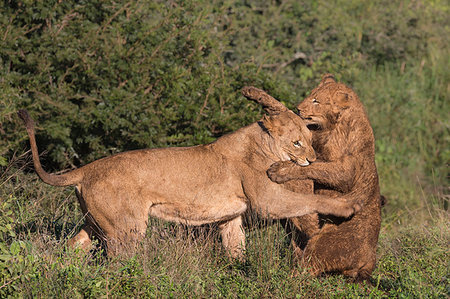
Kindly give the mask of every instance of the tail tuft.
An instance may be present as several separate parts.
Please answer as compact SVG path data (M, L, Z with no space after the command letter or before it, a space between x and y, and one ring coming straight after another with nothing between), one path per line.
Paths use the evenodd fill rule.
M27 129L34 129L34 122L29 114L27 110L23 109L21 109L18 111L18 115L23 121L24 122Z

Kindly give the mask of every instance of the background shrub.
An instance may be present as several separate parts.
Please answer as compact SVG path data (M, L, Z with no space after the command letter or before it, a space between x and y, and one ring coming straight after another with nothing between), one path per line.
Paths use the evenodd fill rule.
M15 113L18 108L27 108L38 121L38 140L40 148L48 151L46 165L48 169L58 169L82 165L104 156L126 150L146 147L183 146L210 142L219 136L252 122L260 116L260 109L244 100L238 93L243 85L252 84L265 89L292 107L315 86L323 73L330 72L356 89L367 108L377 137L377 161L382 169L394 165L412 176L442 185L448 159L448 81L448 6L438 1L404 1L400 3L385 1L366 3L358 1L339 1L335 3L310 1L241 1L119 2L97 1L4 1L0 18L2 42L0 51L1 125L0 156L2 165L15 152L26 147L26 135Z

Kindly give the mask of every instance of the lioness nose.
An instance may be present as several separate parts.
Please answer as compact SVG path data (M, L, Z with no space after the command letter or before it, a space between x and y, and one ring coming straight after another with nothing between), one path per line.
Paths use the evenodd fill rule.
M316 156L315 152L310 153L312 154L306 159L310 162L312 162L316 161Z

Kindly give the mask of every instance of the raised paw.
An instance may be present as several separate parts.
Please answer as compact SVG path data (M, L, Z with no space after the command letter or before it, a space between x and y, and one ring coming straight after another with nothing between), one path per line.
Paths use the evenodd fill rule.
M293 179L295 179L291 177L291 171L294 164L292 162L286 161L280 161L271 165L267 172L268 177L273 181L277 183L283 183Z

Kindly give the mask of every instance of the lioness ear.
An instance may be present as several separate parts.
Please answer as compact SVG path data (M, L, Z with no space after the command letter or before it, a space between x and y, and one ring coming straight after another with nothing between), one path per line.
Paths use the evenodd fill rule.
M274 131L275 129L274 121L273 121L272 117L265 114L263 117L262 122L262 124L266 130L270 133Z
M271 118L265 114L264 114L262 119L262 123L265 128L269 131L273 128L271 127L273 127Z
M330 83L336 83L334 76L335 75L333 75L329 73L322 75L322 80L320 84L321 85L327 84Z

